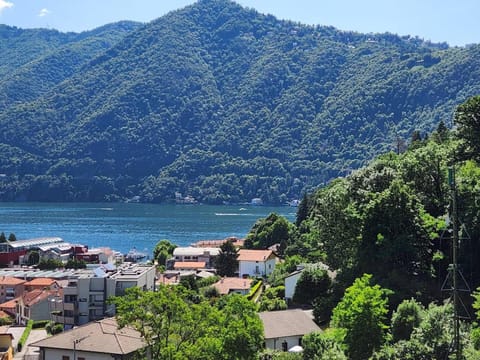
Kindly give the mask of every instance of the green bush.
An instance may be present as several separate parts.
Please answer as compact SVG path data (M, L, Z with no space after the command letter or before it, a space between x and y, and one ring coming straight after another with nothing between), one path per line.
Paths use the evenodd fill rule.
M32 329L40 329L45 328L45 327L49 321L50 320L38 320L33 322Z
M33 326L34 322L33 320L29 320L25 329L18 343L17 347L17 351L20 352L25 344L25 343L29 336Z

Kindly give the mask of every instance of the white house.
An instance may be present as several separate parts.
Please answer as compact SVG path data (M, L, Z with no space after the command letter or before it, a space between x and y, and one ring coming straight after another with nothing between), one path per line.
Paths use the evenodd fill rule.
M284 281L285 287L285 300L290 302L293 298L295 292L296 286L296 285L302 274L303 270L304 269L300 270L297 270L285 277Z
M288 351L290 349L295 346L302 345L301 342L304 335L321 330L307 313L299 309L288 310L265 312L259 313L259 316L262 321L264 329L265 343L267 349Z
M239 277L252 276L254 277L259 276L265 277L272 273L278 260L278 258L272 250L255 250L239 249L237 259L239 266Z
M212 268L214 259L220 252L220 248L214 248L206 247L202 248L194 247L178 247L174 249L173 254L175 262L204 262L206 268Z

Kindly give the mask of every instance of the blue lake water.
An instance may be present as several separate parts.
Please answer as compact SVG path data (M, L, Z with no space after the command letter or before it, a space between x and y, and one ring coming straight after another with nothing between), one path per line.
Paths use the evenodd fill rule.
M223 239L230 236L245 237L255 222L273 212L286 217L289 221L294 221L297 208L289 207L188 205L171 205L123 203L0 203L0 230L7 235L14 233L19 240L42 237L61 237L67 242L87 245L91 248L106 246L125 253L134 247L138 250L150 254L159 239L167 239L180 246L187 246L199 240Z

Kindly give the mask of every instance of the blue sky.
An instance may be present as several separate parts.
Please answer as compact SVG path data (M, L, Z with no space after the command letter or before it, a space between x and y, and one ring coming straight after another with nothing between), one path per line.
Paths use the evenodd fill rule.
M477 20L480 13L480 0L306 0L238 0L238 4L258 10L259 12L272 14L281 19L287 19L309 24L330 25L342 30L350 30L367 33L372 32L389 32L401 35L412 35L436 42L447 42L451 45L462 45L480 42L480 26ZM0 23L25 28L51 28L63 31L73 31L78 32L91 29L112 22L123 20L130 20L148 22L159 17L172 10L178 9L195 2L194 0L0 0Z

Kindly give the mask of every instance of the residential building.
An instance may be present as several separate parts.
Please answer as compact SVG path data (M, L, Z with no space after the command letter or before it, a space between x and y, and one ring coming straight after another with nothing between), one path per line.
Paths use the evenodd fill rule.
M285 300L288 302L292 301L295 293L296 285L302 274L303 270L304 269L300 270L297 270L291 273L287 276L286 276L284 280L285 290Z
M106 319L95 321L33 343L29 346L34 346L39 348L40 360L60 359L63 360L79 360L83 359L94 360L110 360L114 359L118 360L133 359L136 352L147 347L140 333L132 328L128 327L119 328L115 318L106 318Z
M22 295L24 291L25 287L26 280L8 276L0 276L0 304L14 299Z
M288 351L291 347L302 345L301 342L304 335L321 330L314 322L309 314L299 309L288 310L265 312L258 313L263 324L265 340L265 345L267 349Z
M0 334L0 359L3 360L13 360L13 335L4 331L3 330Z
M239 249L237 259L239 266L239 276L244 277L249 276L256 277L260 276L265 277L272 273L277 262L278 258L272 250L255 250Z
M30 291L26 291L23 295L16 299L16 323L18 324L25 325L30 320L50 320L50 313L49 300L52 296L56 296L60 292L57 290L35 289Z
M175 262L205 262L205 268L214 268L214 258L220 253L220 248L214 247L201 247L203 248L195 247L178 247L173 250L173 255Z
M111 296L118 296L123 295L126 289L132 287L138 287L144 290L155 290L155 267L146 265L125 263L117 268L110 264L103 265L93 270L77 270L75 274L70 276L67 286L63 287L63 294L60 296L53 296L50 300L50 311L53 321L64 324L66 328L87 323L94 320L99 320L107 315L111 316L114 312L114 306L107 304L107 299Z
M249 293L253 280L251 279L246 279L235 277L224 277L214 284L212 286L216 288L220 295L225 295L235 293L243 295L247 295Z

